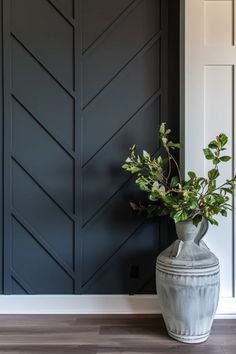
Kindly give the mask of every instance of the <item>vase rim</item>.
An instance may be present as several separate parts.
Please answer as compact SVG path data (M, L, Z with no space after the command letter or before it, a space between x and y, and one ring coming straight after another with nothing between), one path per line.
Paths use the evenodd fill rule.
M183 221L179 221L175 224L186 223L193 223L193 219L188 219Z
M186 223L193 223L193 219L188 219L183 221L179 221L175 224ZM199 222L202 222L204 220L208 221L203 217L202 216L202 220Z

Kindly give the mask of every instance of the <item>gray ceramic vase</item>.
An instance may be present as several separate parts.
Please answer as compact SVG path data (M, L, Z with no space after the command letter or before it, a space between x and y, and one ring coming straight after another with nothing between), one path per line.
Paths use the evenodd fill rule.
M202 238L208 230L208 222L204 219L196 228L191 221L180 222L176 224L176 228L178 239L158 256L156 266L156 284L160 305L164 319L169 335L180 342L191 343L199 343L204 341L208 338L218 303L220 279L219 278L219 263L218 259L207 247L202 240Z

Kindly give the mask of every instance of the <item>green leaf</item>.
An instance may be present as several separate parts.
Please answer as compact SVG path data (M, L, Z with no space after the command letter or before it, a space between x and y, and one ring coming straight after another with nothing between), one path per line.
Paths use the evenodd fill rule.
M129 149L131 153L131 155L134 155L135 153L136 148L136 144L134 144L134 145L129 148Z
M171 133L171 129L167 129L165 133L167 135L169 135Z
M132 209L136 211L139 210L139 206L135 203L133 202L131 202L129 203Z
M129 166L128 164L123 164L121 167L126 170L130 167Z
M152 192L158 192L160 185L158 181L155 181L152 186Z
M228 199L228 198L220 194L214 193L213 192L212 196L218 204L220 204L225 203Z
M141 171L141 168L136 166L130 166L129 171L134 174L135 173L136 173Z
M185 210L181 210L179 211L175 212L177 213L172 213L171 215L175 222L176 223L182 221L184 221L188 219L188 215L186 211Z
M216 179L215 181L214 179L210 181L208 189L208 192L211 192L215 190L216 188Z
M210 223L217 226L218 224L218 223L213 217L209 216L207 217L206 215L206 217L209 221Z
M227 211L224 209L222 209L220 213L221 213L222 216L227 217Z
M174 151L177 147L177 149L181 149L179 148L181 147L179 143L173 143L171 140L170 143L169 141L167 145L169 145L167 146L173 149Z
M215 140L214 140L210 142L208 146L209 148L213 149L217 149L219 146L218 142Z
M163 197L166 192L165 188L162 184L159 189L159 194Z
M200 223L202 219L202 215L198 215L200 214L196 215L193 219L193 224L197 227L199 223Z
M214 155L210 149L208 148L204 148L206 149L203 149L204 154L206 158L206 159L211 160L215 159L214 158Z
M188 176L192 179L196 178L196 176L195 172L191 171L189 171L188 174Z
M146 159L150 159L150 155L147 151L143 150L143 158Z
M150 193L148 197L150 201L153 201L154 202L160 199L159 193L153 192L151 193Z
M149 185L149 181L146 177L142 176L141 176L137 178L135 182L139 187L142 191L149 192L151 191Z
M221 160L217 157L214 157L212 161L214 165L217 165L220 161Z
M220 210L221 212L221 207L216 205L217 206L212 206L211 209L214 213L215 214L219 214Z
M199 200L195 197L191 197L190 199L189 197L190 209L194 210L199 208L198 201Z
M168 140L166 137L162 137L162 141L165 146Z
M228 141L228 137L224 134L223 133L219 135L219 140L221 144L222 147L226 145Z
M222 156L221 158L220 156L220 161L226 162L232 159L231 158L230 156Z
M157 163L161 165L163 162L162 156L158 156L157 159Z
M165 133L165 129L166 123L162 123L159 129L159 131L162 135L163 134Z
M178 182L179 184L179 180L178 176L175 176L171 178L170 187L173 188L176 186L177 186Z
M212 180L216 179L219 175L219 171L217 169L213 169L209 171L208 172L208 177L211 181Z
M221 190L223 190L225 193L234 194L234 191L232 189L224 187L222 187Z

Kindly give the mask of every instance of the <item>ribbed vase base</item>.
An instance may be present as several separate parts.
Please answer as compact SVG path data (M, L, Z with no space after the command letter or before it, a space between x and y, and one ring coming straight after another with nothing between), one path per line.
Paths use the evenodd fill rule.
M205 334L196 336L180 335L176 334L172 332L168 331L169 336L178 341L185 343L201 343L207 340L209 336L209 332Z

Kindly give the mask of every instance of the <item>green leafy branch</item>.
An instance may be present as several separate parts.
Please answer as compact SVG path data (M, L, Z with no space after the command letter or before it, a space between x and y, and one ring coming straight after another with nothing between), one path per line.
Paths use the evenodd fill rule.
M191 171L187 173L188 179L184 180L180 171L179 165L174 156L173 151L180 148L180 144L172 142L169 138L171 130L166 128L166 124L162 123L159 132L160 140L164 149L164 156L153 157L145 150L140 154L137 153L136 144L130 148L130 154L122 167L135 176L135 183L142 191L146 193L149 201L146 205L139 203L130 203L131 207L136 211L140 213L144 212L150 217L169 215L176 222L192 219L196 226L204 216L212 224L218 225L215 216L219 214L227 217L227 211L232 209L230 202L230 197L234 192L236 184L236 175L231 179L227 179L223 184L217 185L217 180L220 175L219 168L219 164L227 162L232 158L222 154L228 141L226 134L221 134L209 143L208 147L203 150L205 158L212 162L212 167L208 172L206 177L198 177L195 172ZM177 171L177 175L172 176L175 169Z

